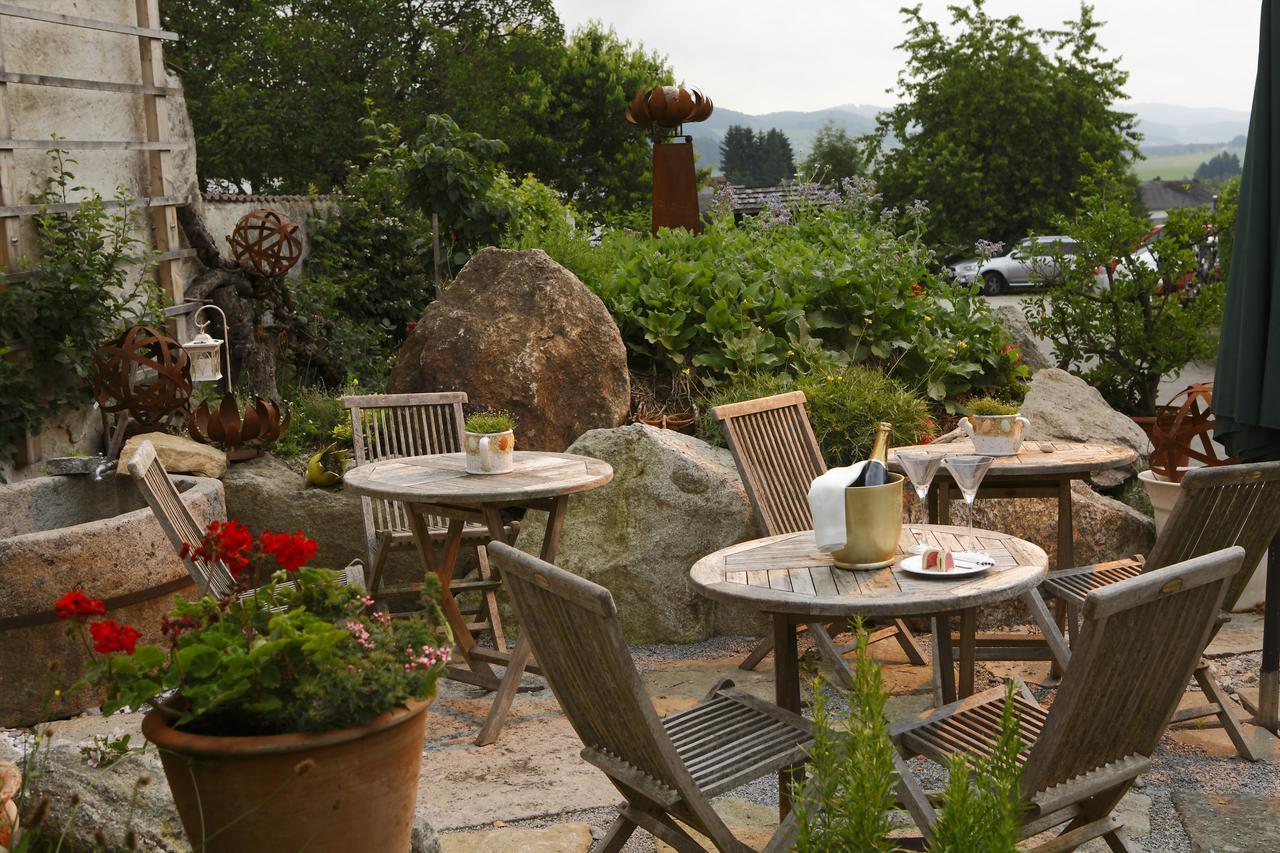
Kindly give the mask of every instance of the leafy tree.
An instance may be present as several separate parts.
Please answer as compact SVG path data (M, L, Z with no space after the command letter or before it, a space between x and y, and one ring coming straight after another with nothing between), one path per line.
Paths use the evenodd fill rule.
M1193 176L1195 180L1216 183L1240 175L1242 171L1239 159L1236 154L1223 151L1198 166Z
M720 145L720 167L729 183L747 186L760 186L764 184L760 176L755 132L750 128L740 125L731 125L726 131Z
M864 175L867 170L867 156L866 145L858 139L849 135L846 129L828 121L816 134L809 156L803 161L802 170L808 179L828 183L837 183L844 179Z
M971 4L949 6L956 35L946 36L938 22L925 19L920 4L903 10L910 30L901 47L909 56L897 82L900 104L880 115L874 137L879 147L878 180L890 205L907 205L915 199L928 199L933 214L927 237L931 242L953 248L970 245L977 236L1010 241L1047 227L1056 215L1075 213L1081 184L1091 162L1108 162L1122 172L1138 150L1134 116L1112 108L1121 99L1128 74L1104 54L1097 36L1101 24L1090 5L1082 5L1078 19L1065 21L1060 29L1028 28L1019 16L999 18L986 14L983 0L971 0Z
M774 185L794 178L796 172L793 152L788 137L778 128L773 128L758 137L759 157L761 176L765 185Z

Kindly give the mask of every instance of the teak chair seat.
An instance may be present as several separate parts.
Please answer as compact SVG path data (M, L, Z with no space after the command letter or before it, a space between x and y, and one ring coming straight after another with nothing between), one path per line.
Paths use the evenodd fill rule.
M710 411L721 425L758 523L765 535L770 536L813 529L813 522L807 496L812 480L828 470L805 410L806 398L802 391L788 393L715 407ZM842 655L853 650L836 646L829 636L847 627L841 622L809 623L807 629L819 636L819 649L847 687L852 683L852 672ZM915 638L901 619L893 619L892 624L870 634L870 642L892 638L897 640L912 664L924 666L927 662ZM772 636L761 640L740 666L745 670L752 670L773 648Z
M1026 686L1017 678L1014 699L1023 737L1021 789L1031 808L1024 817L1023 839L1061 827L1059 835L1031 849L1066 852L1102 836L1113 851L1134 850L1112 812L1134 781L1147 767L1208 641L1231 581L1240 571L1245 549L1233 547L1121 580L1088 593L1083 608L1083 628L1051 708L1042 709ZM945 765L957 753L971 759L991 755L1007 693L1001 686L890 727L891 736L900 753L898 794L927 840L931 840L936 814L927 795L903 759L921 755Z
M689 827L710 839L716 850L744 853L752 849L735 837L710 805L709 798L806 760L806 748L812 741L812 724L802 717L736 689L728 679L718 683L696 707L659 719L642 683L619 627L615 603L607 589L497 541L486 546L502 574L524 631L563 710L583 742L582 758L605 773L625 799L609 831L592 849L598 853L620 850L639 826L683 853L705 850L685 829ZM789 816L765 850L786 850L796 819Z
M468 399L464 391L386 395L343 396L342 405L350 411L355 467L387 458L462 452L463 406ZM374 598L386 598L420 589L420 583L384 589L382 584L384 567L392 551L413 549L414 539L403 503L361 496L370 570L369 589ZM463 613L476 619L466 625L473 634L485 631L492 633L498 651L505 651L506 645L495 592L502 585L490 570L484 546L491 538L486 524L466 522L462 533L464 541L475 546L479 578L468 580L456 577L449 583L452 595L477 594L479 600L461 608ZM442 541L447 533L448 521L428 516L428 527L432 541Z
M1262 559L1280 527L1280 461L1193 469L1185 473L1178 499L1148 558L1136 556L1100 564L1051 572L1038 592L1046 598L1056 599L1066 606L1068 633L1073 638L1078 631L1079 615L1089 594L1113 584L1162 567L1231 546L1242 546L1246 552L1241 572L1229 582L1224 601L1224 611L1209 638L1209 642L1227 621L1249 582L1252 571ZM1242 758L1258 760L1225 691L1213 676L1206 661L1202 661L1193 675L1209 703L1180 712L1176 722L1216 715Z
M236 590L237 583L222 561L205 561L191 553L183 554L185 544L195 545L201 541L205 531L186 506L157 456L154 446L148 441L143 441L128 462L127 466L131 476L175 550L181 558L195 584L197 597L210 594L221 599ZM358 560L348 565L340 574L340 583L364 587L364 567ZM238 593L243 598L254 596L256 590Z

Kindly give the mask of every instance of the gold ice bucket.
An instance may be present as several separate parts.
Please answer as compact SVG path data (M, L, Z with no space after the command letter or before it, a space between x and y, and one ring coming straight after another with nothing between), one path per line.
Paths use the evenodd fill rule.
M903 498L903 475L888 472L886 484L869 487L850 487L845 489L845 516L847 543L842 549L832 552L833 561L837 567L854 570L872 570L886 567L893 562L897 549L902 526Z

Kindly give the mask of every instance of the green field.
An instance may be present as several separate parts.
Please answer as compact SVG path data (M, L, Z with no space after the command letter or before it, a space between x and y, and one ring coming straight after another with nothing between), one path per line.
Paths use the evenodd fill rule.
M1158 178L1169 180L1188 179L1192 178L1197 167L1216 155L1217 151L1157 156L1135 162L1134 169L1140 181ZM1224 146L1223 150L1234 153L1243 161L1244 155L1244 148Z

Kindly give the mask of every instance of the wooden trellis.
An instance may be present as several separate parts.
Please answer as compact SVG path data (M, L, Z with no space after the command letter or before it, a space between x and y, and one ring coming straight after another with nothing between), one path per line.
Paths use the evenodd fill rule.
M41 211L40 205L21 204L17 194L15 151L29 149L145 151L147 163L146 185L136 200L108 199L105 206L115 209L127 205L148 211L151 243L158 254L156 276L167 298L175 305L183 303L183 285L174 268L175 261L195 254L193 250L180 248L176 206L191 203L191 197L173 194L171 152L189 147L186 141L169 139L168 97L180 95L180 89L166 85L163 55L163 42L178 39L178 34L160 29L159 0L135 0L136 23L131 24L73 16L0 3L0 263L5 267L1 286L33 276L17 270L20 220ZM140 79L131 81L109 81L42 75L9 68L4 54L4 26L10 17L116 34L137 39L140 55ZM8 89L12 84L130 94L143 98L146 138L108 140L40 139L14 139ZM54 212L72 212L79 203L50 205ZM59 128L48 128L55 135Z

